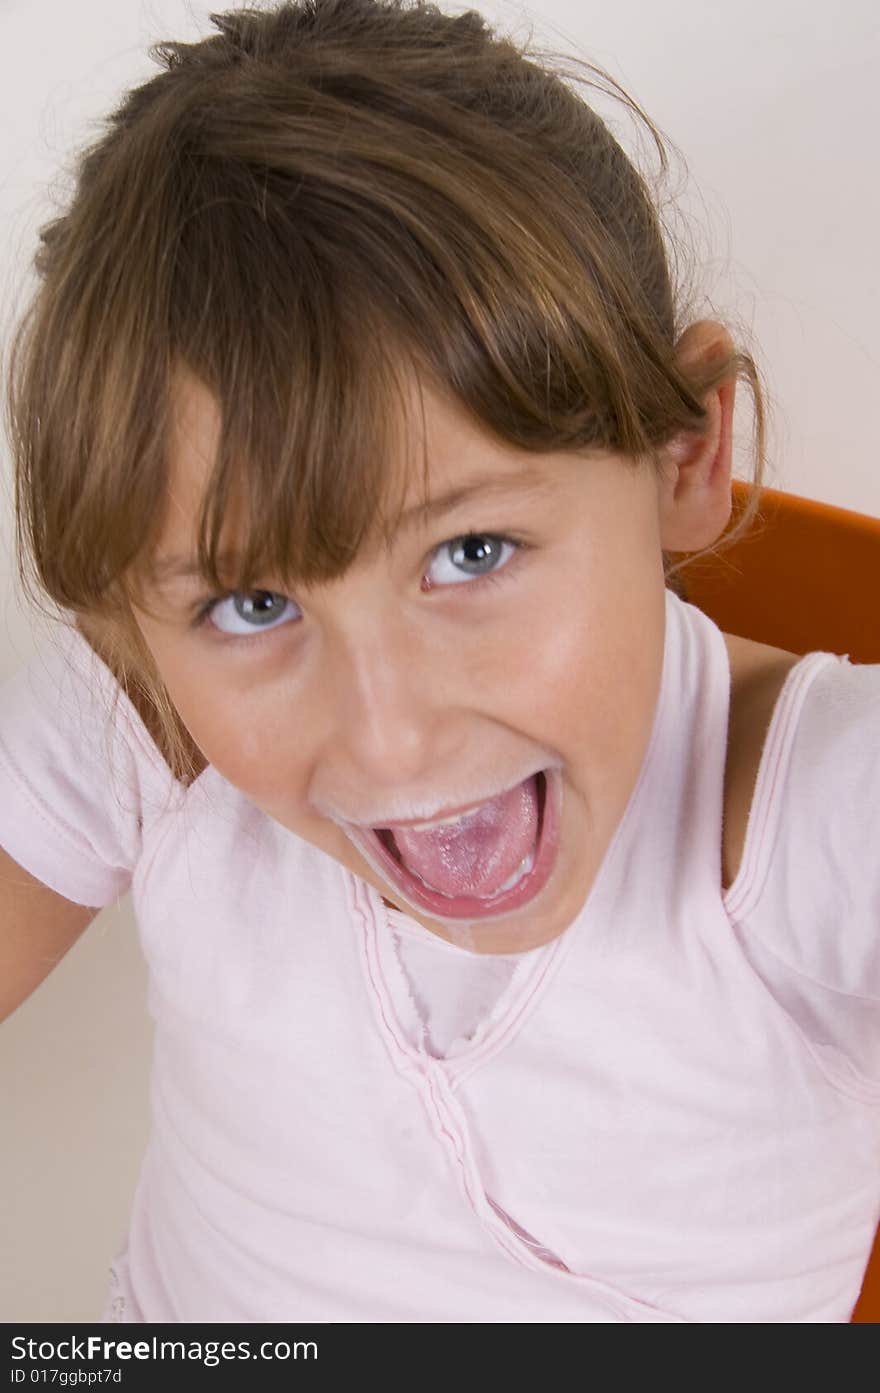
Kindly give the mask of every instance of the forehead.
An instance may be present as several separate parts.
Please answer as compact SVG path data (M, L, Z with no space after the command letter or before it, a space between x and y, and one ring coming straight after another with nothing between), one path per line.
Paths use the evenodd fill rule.
M203 382L188 371L180 371L175 378L172 391L169 448L168 526L173 530L176 520L188 524L196 514L212 471L220 438L221 418L216 399Z
M494 437L450 395L411 374L402 381L401 400L391 435L394 446L393 457L387 461L387 519L418 508L432 496L473 480L540 483L546 479L545 461ZM204 493L214 468L221 432L221 412L215 396L196 375L181 369L174 380L169 447L169 477L160 552L192 541ZM246 509L243 498L233 495L224 521L222 545L234 548L246 524ZM377 518L377 529L384 519Z
M519 453L509 444L495 438L483 424L471 416L463 405L439 386L410 373L401 378L399 408L396 412L397 440L400 456L397 462L412 476L412 465L427 451L431 465L441 471L460 458L497 459L498 463L509 462L511 455ZM192 482L203 485L210 470L218 444L221 424L220 410L214 395L201 379L184 367L175 374L172 392L171 456L175 481L185 487Z

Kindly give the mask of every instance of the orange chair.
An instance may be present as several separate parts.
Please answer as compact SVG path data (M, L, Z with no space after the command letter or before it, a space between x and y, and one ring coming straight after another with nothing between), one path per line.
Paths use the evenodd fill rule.
M799 654L817 650L849 655L852 663L880 664L880 519L764 487L761 492L762 515L749 531L720 557L703 558L671 582L684 599L704 611L722 630ZM851 1322L880 1324L880 1232L879 1228ZM740 518L750 495L750 484L733 481L734 517Z
M853 663L880 664L880 519L764 487L761 491L761 516L745 536L719 557L702 558L672 581L688 600L706 612L725 631L798 654L819 650L848 655ZM750 495L750 485L733 480L733 517L740 518Z

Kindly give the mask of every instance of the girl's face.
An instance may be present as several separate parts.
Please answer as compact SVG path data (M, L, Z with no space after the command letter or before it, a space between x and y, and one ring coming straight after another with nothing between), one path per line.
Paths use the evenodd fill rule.
M658 480L651 467L634 472L616 457L517 454L479 433L457 407L424 391L431 514L405 516L389 547L368 548L343 578L289 595L270 574L260 579L260 592L219 598L198 626L197 615L211 599L198 577L168 579L148 592L155 618L136 610L137 620L181 718L207 760L260 809L373 885L380 894L440 937L481 953L526 951L558 937L580 912L637 780L650 736L663 668L665 605ZM216 440L217 420L211 396L189 378L180 389L170 505L158 555L164 561L194 556L198 508ZM469 855L477 878L448 900L404 870L393 850L418 843L418 832L445 864L444 895ZM479 895L485 868L479 856L515 857L512 891ZM463 812L469 817L432 836L399 825ZM424 500L420 462L408 504ZM231 551L236 545L234 521L223 540ZM398 827L397 841L369 830Z

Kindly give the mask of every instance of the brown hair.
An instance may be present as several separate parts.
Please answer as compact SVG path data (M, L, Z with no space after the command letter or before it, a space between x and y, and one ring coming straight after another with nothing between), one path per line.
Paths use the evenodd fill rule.
M141 568L155 551L165 498L174 383L183 367L209 387L221 409L221 437L200 520L199 549L206 580L220 590L216 551L232 496L244 497L250 526L236 587L246 591L261 570L310 582L339 576L353 559L386 500L403 371L414 369L454 395L482 428L518 451L616 450L633 463L649 459L678 432L706 427L702 396L732 375L748 379L755 401L755 482L747 508L724 539L689 560L730 545L756 518L764 465L765 407L756 364L744 351L684 375L674 349L691 316L683 283L673 289L657 199L606 125L569 83L580 80L624 103L651 131L665 175L668 159L658 130L616 82L593 65L502 37L474 10L452 16L421 0L298 0L210 16L218 32L195 43L158 43L149 52L165 69L128 93L77 162L75 191L66 211L43 228L35 263L41 282L14 338L7 382L7 417L14 456L19 575L37 604L39 590L69 612L139 709L176 778L192 778L199 754L168 698L130 610ZM663 555L665 580L682 595L679 563Z

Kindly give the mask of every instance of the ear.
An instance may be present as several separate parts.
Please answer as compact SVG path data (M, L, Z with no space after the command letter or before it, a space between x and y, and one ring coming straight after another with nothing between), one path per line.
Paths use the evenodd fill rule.
M702 399L709 417L704 433L683 431L664 447L661 453L662 473L658 483L661 546L665 552L691 552L709 546L720 537L730 518L732 506L732 434L736 379L731 375ZM683 334L675 353L684 369L706 365L735 351L733 341L724 326L714 321L697 321Z

